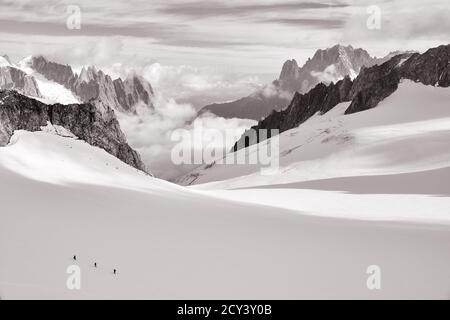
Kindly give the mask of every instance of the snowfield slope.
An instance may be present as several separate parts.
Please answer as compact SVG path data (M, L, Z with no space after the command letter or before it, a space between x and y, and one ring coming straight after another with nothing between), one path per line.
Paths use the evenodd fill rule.
M28 75L34 77L37 83L39 89L43 97L38 99L39 100L47 104L61 103L62 104L73 104L82 102L68 89L62 85L46 78L46 77L35 71L31 66L33 57L30 56L20 61L15 67L16 67L23 71Z
M450 128L450 89L422 85L404 80L397 91L374 109L350 115L343 115L349 103L342 103L323 115L316 115L298 127L280 134L280 169L271 175L261 175L259 165L214 165L201 168L184 177L181 182L199 184L192 187L214 196L244 203L262 204L276 208L288 209L315 216L336 217L351 219L446 224L450 223ZM237 152L256 153L257 145Z
M44 132L17 131L8 146L0 148L0 295L2 299L27 298L89 299L140 298L210 299L327 298L429 298L446 299L450 297L450 234L448 226L354 221L349 219L318 218L288 210L236 202L208 196L202 192L190 190L156 179L126 165L99 148L93 147L82 141L64 137L67 133L47 128ZM367 290L367 267L376 264L382 270L382 290ZM81 267L81 290L68 291L66 268L75 263ZM112 274L113 269L119 270L117 275ZM77 254L77 263L71 260ZM92 267L95 261L99 268Z
M201 189L230 189L289 184L307 181L344 177L409 173L450 167L450 89L428 86L403 79L397 91L380 103L376 108L348 115L343 115L350 102L342 103L323 115L317 114L298 127L284 132L280 136L280 170L273 175L260 175L260 165L208 165L198 168L177 181L183 185L195 184ZM238 152L250 153L257 152L257 146L251 146ZM235 157L232 152L226 157Z

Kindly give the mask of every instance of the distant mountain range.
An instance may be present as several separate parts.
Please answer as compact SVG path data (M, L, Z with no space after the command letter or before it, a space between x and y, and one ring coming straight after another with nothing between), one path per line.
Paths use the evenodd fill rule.
M283 132L297 127L315 115L326 113L340 103L349 102L346 115L372 108L396 91L402 78L430 85L444 87L450 86L450 45L433 48L422 54L409 52L405 53L395 52L381 59L371 57L365 50L337 45L329 49L319 50L300 68L294 59L284 64L278 80L247 97L227 104L216 104L212 110L207 108L201 112L208 111L227 118L236 117L254 119L264 117L253 129L277 129ZM7 56L0 56L0 145L8 144L14 130L37 131L48 123L64 127L77 137L112 154L135 168L145 171L145 167L136 151L129 146L117 120L115 112L135 114L137 104L152 109L154 93L150 83L141 77L133 75L124 79L114 79L94 67L83 68L78 75L70 66L52 62L41 56L27 58L14 64ZM245 135L235 144L234 151L249 146ZM253 141L260 142L258 135Z
M29 75L20 69L14 66L13 65L7 55L3 55L5 56L0 56L0 89L12 89L17 91L23 94L31 96L40 98L42 96L39 89L37 84L35 78Z
M337 82L327 85L320 83L308 92L304 94L297 92L288 107L284 110L273 112L251 129L257 134L259 129L277 129L283 132L298 126L317 113L324 114L341 102L352 101L345 113L349 114L373 108L381 101L396 91L401 79L408 79L428 85L444 87L450 86L450 45L444 45L439 47L430 49L423 54L415 53L405 53L397 55L382 64L366 68L362 67L358 76L353 81L349 75ZM234 145L234 151L248 146L248 141L260 142L260 138L248 138L248 132Z
M133 75L123 80L119 78L114 80L108 75L94 67L83 68L79 75L74 73L71 66L52 62L41 56L27 58L15 64L6 56L0 56L0 147L8 144L15 130L38 131L48 125L61 126L77 137L94 146L99 147L126 163L142 171L147 170L138 153L130 147L116 117L115 111L130 114L136 113L136 106L140 104L149 109L153 108L153 100L154 93L150 83L141 77Z
M46 102L57 103L89 102L97 106L100 111L106 112L108 108L125 113L136 113L136 106L140 103L149 108L153 108L152 100L154 93L151 84L142 77L135 74L128 77L124 80L118 78L113 80L110 76L92 66L82 69L79 75L73 72L72 66L57 63L47 60L44 56L29 57L16 64L11 63L7 56L1 56L0 61L0 89L13 89L25 95L42 99ZM55 98L55 90L59 93Z
M395 55L383 63L361 68L357 77L353 79L348 75L335 83L326 84L320 83L306 93L296 92L287 108L272 113L245 132L230 151L222 158L200 166L189 173L176 179L177 184L187 185L207 183L207 187L231 189L236 188L261 187L266 184L279 185L333 177L366 175L383 172L389 175L394 168L400 172L411 170L411 162L420 170L428 170L432 167L441 168L446 150L446 134L448 130L448 89L450 85L450 44L430 49L423 53L402 53ZM259 154L256 144L265 145L266 134L259 135L260 130L279 130L279 151L280 171L266 176L260 173L261 163L242 165L222 165L222 163L233 163L236 158ZM300 184L293 184L295 188L302 188Z
M316 51L312 58L308 59L304 65L300 67L295 59L289 60L284 63L278 79L249 96L231 102L223 103L217 103L206 106L200 110L199 115L208 112L226 118L243 118L256 120L258 121L270 114L274 110L280 110L287 107L295 92L303 93L307 92L319 83L329 84L333 82L335 83L348 75L352 80L358 75L362 67L368 67L385 62L401 52L393 52L382 58L372 57L366 50L359 48L356 49L351 46L336 45L332 47L324 50L320 49Z

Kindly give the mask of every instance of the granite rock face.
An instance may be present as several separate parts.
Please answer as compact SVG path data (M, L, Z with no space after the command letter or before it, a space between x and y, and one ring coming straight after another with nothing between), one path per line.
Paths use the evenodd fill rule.
M323 83L327 84L338 81L346 76L350 76L351 78L355 78L363 66L368 67L377 64L379 61L375 58L371 57L369 53L363 49L350 46L336 45L330 48L317 50L312 58L308 59L306 63L300 68L294 60L288 60L284 65L279 77L278 82L281 88L290 91L296 91L302 93L307 92L319 83Z
M48 122L54 125L58 125L68 130L73 134L93 146L101 148L107 152L133 167L139 170L146 172L146 168L141 159L138 153L129 146L116 118L112 109L107 109L105 114L101 114L99 110L93 105L88 103L82 104L60 105L62 104L47 105L36 100L29 98L11 90L0 90L0 146L4 146L8 144L15 130L41 131L41 127L46 126Z
M147 106L152 106L152 97L154 94L153 88L151 86L145 79L137 75L133 75L128 77L123 81L119 78L113 81L116 96L121 107L125 110L129 112L135 112L136 105L140 102Z
M430 49L423 54L415 53L402 54L394 57L380 66L376 66L363 70L353 85L351 97L352 101L345 114L349 114L369 109L377 106L379 102L383 100L397 90L399 84L401 79L407 79L427 85L446 87L450 87L450 45L445 45Z
M423 54L415 53L399 67L402 77L428 85L433 85L443 87L450 87L450 45L443 45L429 50Z
M370 68L363 68L353 84L349 97L351 98L352 102L346 112L348 114L369 109L374 107L381 101L397 90L401 77L400 71L398 68L399 64L405 59L407 59L411 56L407 54L394 57L379 66L375 66Z
M450 87L450 45L444 45L439 47L430 49L423 54L413 53L408 53L397 55L385 62L368 68L362 67L360 73L353 81L347 77L340 81L329 85L319 84L305 94L296 93L288 108L282 111L275 111L252 128L256 133L260 129L277 129L281 132L297 127L317 112L325 113L341 102L352 101L345 113L349 114L366 110L375 107L383 100L397 90L401 79L407 79L427 85ZM243 140L249 133L244 133L243 137L236 143L233 149L235 151L249 145ZM255 143L261 141L259 136Z
M70 66L56 63L49 61L41 56L31 58L30 67L50 80L57 82L73 92L81 101L93 103L103 112L107 112L106 106L118 111L128 113L135 113L137 105L141 103L148 108L153 108L152 99L154 92L150 84L143 78L136 75L133 75L123 80L119 78L114 80L108 75L92 66L82 69L79 75L73 72Z
M35 79L22 71L18 69L9 66L0 67L0 89L8 89L15 90L25 95L29 96L38 97L42 97Z
M292 59L293 60L287 60L283 65L278 80L281 83L286 84L290 84L296 82L300 79L300 76L301 70L296 60ZM295 91L295 89L293 90L291 89L290 91Z
M34 70L43 75L48 79L65 86L66 88L70 89L76 80L76 76L73 72L71 67L67 65L64 65L46 60L43 56L32 57L30 68L31 66Z

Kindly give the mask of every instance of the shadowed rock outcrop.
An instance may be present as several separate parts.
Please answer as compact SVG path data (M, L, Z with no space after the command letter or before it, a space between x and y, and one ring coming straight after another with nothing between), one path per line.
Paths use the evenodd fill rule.
M348 114L373 108L380 102L397 90L401 77L400 70L398 69L399 65L404 59L408 59L409 55L399 55L392 58L388 61L378 66L362 69L358 77L353 82L348 101L352 100L352 102L345 113Z
M443 45L429 50L422 54L417 53L411 54L404 54L396 56L380 66L376 66L362 70L360 74L355 80L353 86L351 95L352 101L345 114L349 114L369 109L375 107L383 100L397 90L399 84L401 79L407 79L427 85L446 87L450 86L450 45Z
M259 136L259 130L264 129L269 130L276 129L282 132L298 126L305 121L318 112L325 113L338 104L349 99L350 91L352 87L352 81L348 76L336 83L332 83L328 86L321 83L305 94L296 93L287 109L280 111L273 111L269 116L262 120L255 126L250 129L256 136L255 143L265 139ZM241 138L235 145L233 149L235 151L249 145ZM244 132L243 137L250 135L249 132Z
M54 125L58 125L64 127L80 139L84 140L91 145L102 149L126 163L146 173L146 169L138 153L129 146L116 118L113 110L109 108L105 114L101 114L99 110L92 104L79 104L63 105L59 104L47 105L36 100L29 98L11 90L0 90L0 146L4 146L8 144L15 130L40 131L42 126L46 126L48 122Z

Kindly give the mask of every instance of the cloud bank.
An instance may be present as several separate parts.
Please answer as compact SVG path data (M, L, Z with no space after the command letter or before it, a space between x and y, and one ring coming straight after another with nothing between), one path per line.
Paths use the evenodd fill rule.
M242 119L226 119L207 114L197 118L195 109L189 104L179 104L173 98L167 99L158 93L154 102L155 110L150 110L143 107L138 107L136 115L118 114L118 118L121 126L131 146L135 148L141 155L143 160L151 171L156 177L171 180L194 169L197 165L178 165L173 162L171 156L172 148L178 143L171 138L174 131L185 130L194 137L199 135L195 131L204 132L210 129L221 132L233 131L238 138L246 129L257 123L255 121ZM205 141L201 139L194 141L189 147L196 149L202 149ZM234 138L224 141L222 148L225 150L229 150L235 142Z
M424 50L429 47L448 42L450 35L448 0L394 0L390 1L354 0L305 1L291 0L212 0L204 1L165 0L143 1L79 0L75 2L68 0L5 0L0 2L0 44L9 49L6 53L13 57L28 55L35 51L55 51L66 63L74 64L77 55L65 55L63 48L81 51L106 38L123 42L121 52L126 60L141 60L152 59L162 65L180 66L189 65L197 68L208 67L245 74L278 73L281 62L294 57L303 62L318 48L325 48L337 43L350 44L367 49L372 55L383 56L392 50L403 49ZM67 6L76 4L81 8L82 22L80 31L66 29ZM377 5L381 10L382 27L378 30L369 30L366 26L368 15L366 10L369 5ZM102 61L106 66L118 62L113 54Z
M266 75L260 76L235 73L236 74L224 73L220 70L206 67L200 68L187 65L173 66L162 65L159 63L154 63L142 68L143 75L152 85L157 91L161 92L166 96L174 97L176 100L192 104L197 111L204 106L214 102L222 102L237 99L250 94L263 85L273 75Z

